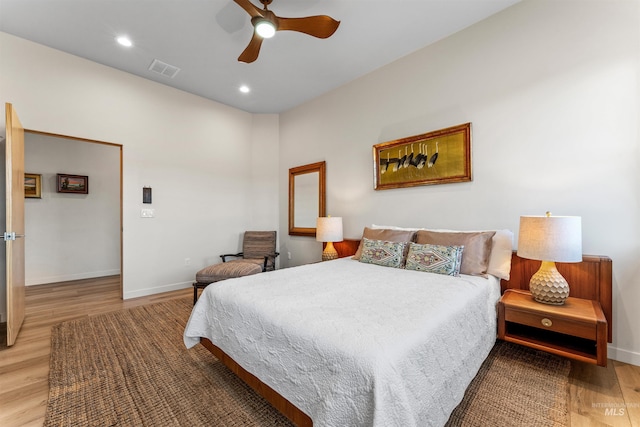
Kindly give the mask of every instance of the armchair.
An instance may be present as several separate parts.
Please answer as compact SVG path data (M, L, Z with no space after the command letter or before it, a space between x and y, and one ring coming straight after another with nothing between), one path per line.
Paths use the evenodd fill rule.
M267 271L275 270L275 259L279 254L276 250L276 231L245 231L243 239L243 248L242 252L231 254L226 254L220 255L222 263L214 264L204 268L197 272L196 276L196 280L193 284L194 290L194 304L196 303L198 295L198 289L203 289L211 283L227 279L232 278L255 274ZM226 261L229 257L237 258L232 260Z

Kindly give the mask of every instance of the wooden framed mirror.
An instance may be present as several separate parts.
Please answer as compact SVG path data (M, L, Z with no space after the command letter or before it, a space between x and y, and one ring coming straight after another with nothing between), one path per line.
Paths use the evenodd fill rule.
M289 235L306 236L316 237L316 222L318 217L326 216L325 199L326 199L325 188L325 172L326 166L324 161L289 169Z

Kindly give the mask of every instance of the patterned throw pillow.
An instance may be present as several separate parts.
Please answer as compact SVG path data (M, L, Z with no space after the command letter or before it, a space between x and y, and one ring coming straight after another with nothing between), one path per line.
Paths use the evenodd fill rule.
M454 276L459 276L463 250L464 246L448 246L411 243L407 257L405 268L411 270L423 271Z
M476 275L486 277L492 245L493 237L496 231L478 232L438 232L427 230L419 230L416 235L415 243L420 244L427 244L447 246L464 246L464 254L462 258L461 269L461 274Z
M407 242L393 242L363 238L363 250L360 258L360 262L373 264L390 267L401 268L404 257L404 252Z

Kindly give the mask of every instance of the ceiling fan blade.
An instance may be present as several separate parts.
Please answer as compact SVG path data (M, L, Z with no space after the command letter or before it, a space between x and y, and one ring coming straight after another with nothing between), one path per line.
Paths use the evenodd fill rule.
M287 30L300 32L319 38L328 38L336 31L341 21L337 21L330 17L325 15L320 15L318 16L314 16L298 18L277 18L277 27L278 31Z
M249 63L253 62L257 59L263 39L261 37L254 33L251 40L248 45L239 57L238 60L242 62Z
M248 0L234 0L234 2L238 4L241 7L252 17L260 16L264 16L263 10L259 8L252 3Z

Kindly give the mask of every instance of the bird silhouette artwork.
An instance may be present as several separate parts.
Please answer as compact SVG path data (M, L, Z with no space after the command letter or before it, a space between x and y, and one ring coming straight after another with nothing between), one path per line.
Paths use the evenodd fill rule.
M428 156L428 149L426 144L421 143L420 146L420 151L418 155L415 159L415 167L418 169L422 169L426 163Z
M387 159L385 160L381 160L380 165L380 173L383 174L385 173L388 168L389 164L389 152L387 152Z
M431 157L429 160L428 165L427 163L428 168L432 168L435 164L438 158L438 141L436 141L436 151Z
M401 150L399 150L398 154L398 158L394 159L394 164L392 170L393 172L397 172L400 167L401 159Z
M418 152L416 155L414 144L411 144L411 150L409 153L409 145L405 146L404 155L401 148L398 151L398 157L391 158L388 150L386 159L380 159L380 175L389 172L396 172L404 168L414 167L419 170L425 167L429 168L433 168L439 156L439 141L435 141L435 151L430 157L428 143L420 143L418 146ZM389 165L393 165L390 171L389 170Z
M407 158L407 154L408 148L409 147L405 146L405 152L404 156L401 157L398 162L398 169L405 167L406 167L405 162Z
M412 162L414 154L413 151L414 151L413 144L411 146L411 152L407 157L406 155L406 151L408 147L405 147L405 157L403 165L403 167L408 168L411 164L412 166Z

